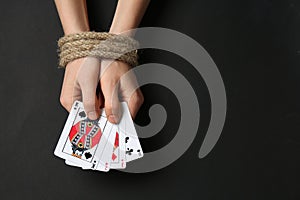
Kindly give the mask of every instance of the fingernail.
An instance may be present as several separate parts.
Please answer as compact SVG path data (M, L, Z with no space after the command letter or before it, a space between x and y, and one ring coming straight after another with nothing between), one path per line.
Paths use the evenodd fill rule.
M114 114L111 115L110 114L108 118L111 123L118 123L119 121L119 117L116 115L112 115Z
M88 117L89 119L93 120L97 119L97 115L96 111L92 111L88 113Z

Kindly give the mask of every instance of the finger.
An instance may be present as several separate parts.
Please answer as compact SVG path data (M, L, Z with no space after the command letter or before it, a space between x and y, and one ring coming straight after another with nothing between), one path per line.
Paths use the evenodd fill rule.
M96 91L96 87L87 87L86 85L80 89L82 89L82 95L83 105L89 119L94 120L99 118L100 114L100 103L98 97L97 99Z
M74 101L77 100L81 100L81 92L79 87L76 83L76 79L75 81L77 69L76 68L72 66L70 66L74 68L67 67L64 76L64 78L61 91L60 100L61 105L69 112L70 112L72 106Z
M99 105L100 109L104 108L104 97L101 89L101 85L100 82L99 82L96 92L99 103Z
M128 102L127 101L129 109L129 110L131 114L131 117L134 119L137 113L144 101L144 98L141 91L139 90L141 89L137 89L131 96Z
M78 100L82 100L81 99L80 91L77 96L76 94L75 96L74 92L73 94L69 94L65 92L62 91L60 97L60 102L63 107L69 112L71 111L72 106L74 102L74 101Z
M118 95L118 84L115 82L111 82L109 83L101 84L102 91L104 96L105 106L105 112L109 122L116 124L118 123L121 116L120 105Z
M100 114L100 110L99 99L97 98L96 89L99 82L99 73L100 63L98 59L93 57L87 57L83 59L83 61L80 66L80 70L78 71L77 78L78 83L80 86L82 94L82 97L83 105L89 119L94 120L98 118Z
M144 102L144 98L142 93L140 89L139 90L139 85L136 79L134 72L131 70L126 73L120 78L120 88L122 99L126 101L128 104L129 110L131 114L131 117L134 119L139 109L143 103Z

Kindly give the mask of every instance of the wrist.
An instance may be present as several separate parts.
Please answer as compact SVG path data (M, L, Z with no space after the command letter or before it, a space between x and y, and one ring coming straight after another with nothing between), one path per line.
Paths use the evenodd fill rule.
M64 28L64 34L67 35L78 33L80 33L90 31L89 27L68 27Z
M112 27L109 31L109 33L117 35L121 35L125 36L132 37L134 36L135 30L133 29L112 29Z

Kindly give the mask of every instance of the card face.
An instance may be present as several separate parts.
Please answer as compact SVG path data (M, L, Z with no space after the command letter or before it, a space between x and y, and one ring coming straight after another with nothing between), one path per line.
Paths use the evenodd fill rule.
M100 158L100 167L104 166L104 171L108 171L110 168L110 160L113 150L115 138L115 134L116 129L114 125L108 122L107 123L107 127L105 131L105 134L107 137L108 138L101 155ZM101 170L98 168L97 166L97 170Z
M137 137L126 135L125 140L126 154L126 162L131 162L129 161L135 160L139 158L143 157L143 152L140 144L139 141L138 137Z
M87 170L91 168L86 166L81 166L78 164L72 162L68 160L65 160L65 164L70 166L82 168L83 170Z
M96 154L99 159L99 161L97 165L94 169L100 171L106 172L109 171L109 163L108 163L104 160L103 159L104 155L109 151L107 148L107 146L109 142L111 136L111 132L112 128L113 125L107 121L105 128L103 132L103 140L101 140L99 144L99 148L97 150Z
M68 160L65 160L65 164L71 166L76 167L80 167L84 170L86 170L91 169L89 167L85 166L81 166L78 164L72 162ZM102 168L104 169L104 167L101 168L100 165L98 170L98 167L97 166L97 170L101 171L105 171L103 170L99 170L99 169L103 169ZM99 162L98 165L100 164Z
M75 101L72 107L69 115L57 145L55 149L54 154L59 157L65 159L65 163L70 166L79 167L83 169L91 169L106 172L111 168L114 169L122 169L126 168L126 163L139 158L143 157L143 152L126 102L122 102L121 105L123 110L123 114L119 123L120 124L111 124L107 119L103 109L100 115L100 118L96 120L89 120L85 112L82 102Z
M120 132L118 126L116 126L117 131L113 134L115 134L115 138L113 152L111 158L110 164L110 168L115 169L122 169L126 168L125 148L125 134L122 132Z
M101 116L99 120L89 120L86 115L81 102L75 101L72 108L62 133L54 153L57 156L65 159L75 164L88 168L95 168L99 162L99 158L96 154L97 149L100 147L100 141L104 139L102 137L107 121L105 117Z
M143 153L139 140L138 136L135 129L134 124L132 119L127 105L126 102L122 102L121 105L122 105L123 113L122 117L119 124L119 131L125 133L125 152L126 162L129 162L136 159L143 157Z

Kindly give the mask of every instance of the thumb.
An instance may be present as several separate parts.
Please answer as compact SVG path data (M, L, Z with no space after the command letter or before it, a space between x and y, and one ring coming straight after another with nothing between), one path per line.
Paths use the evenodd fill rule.
M95 90L88 88L82 88L82 96L83 104L85 111L86 112L89 119L94 120L98 119L100 115L100 103L96 95L96 87Z
M82 96L83 105L89 119L94 120L98 118L99 118L100 110L100 106L99 101L96 95L96 89L99 82L99 77L100 63L98 59L93 57L85 57L80 65L80 69L77 74L77 80L81 90Z
M118 84L116 83L114 84L108 84L102 85L102 91L104 96L105 104L105 112L107 117L109 121L110 122L115 124L119 123L119 122L121 115L120 105L118 95Z

